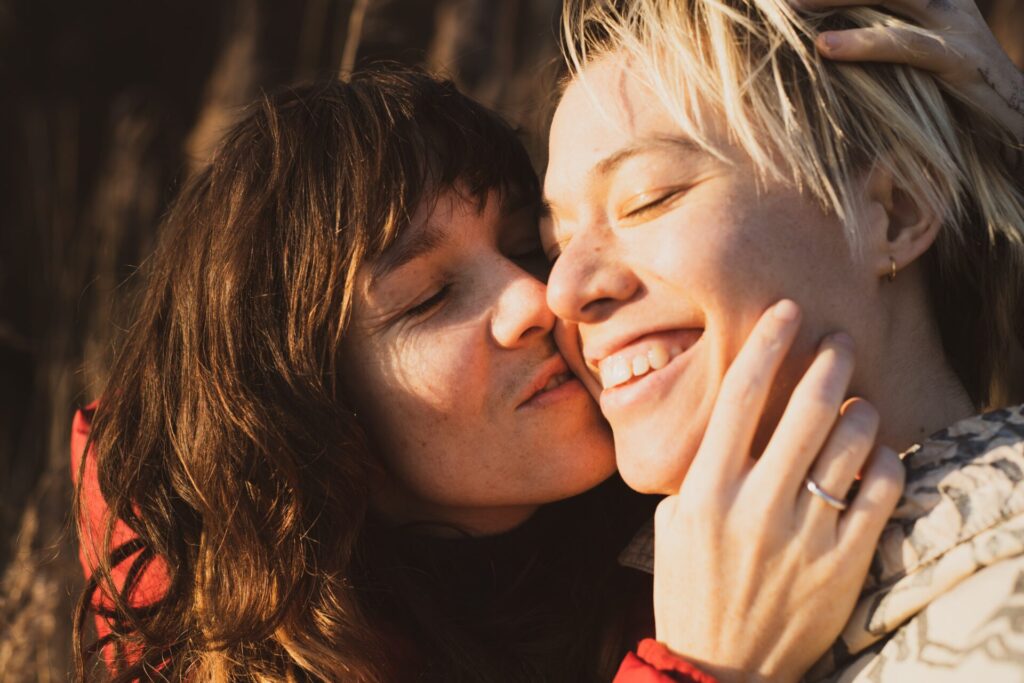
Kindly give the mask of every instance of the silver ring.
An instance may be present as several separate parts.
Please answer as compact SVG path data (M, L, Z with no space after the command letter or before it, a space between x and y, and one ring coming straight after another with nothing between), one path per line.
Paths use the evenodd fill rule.
M810 477L805 477L805 486L809 491L830 506L840 511L846 510L849 506L845 501L835 497L824 490Z

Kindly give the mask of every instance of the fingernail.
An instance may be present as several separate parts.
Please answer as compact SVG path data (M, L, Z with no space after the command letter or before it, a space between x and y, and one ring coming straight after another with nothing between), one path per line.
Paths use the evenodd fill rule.
M832 32L825 32L821 34L820 39L827 51L835 51L841 47L842 42L842 38L839 34Z
M796 303L788 299L783 299L776 304L772 311L773 316L777 319L785 321L793 321L799 316L799 308Z
M831 335L829 338L832 343L841 346L852 349L854 345L854 341L850 335L844 332L838 332Z
M840 407L839 412L840 415L845 415L848 409L862 399L858 397L851 397L846 399Z

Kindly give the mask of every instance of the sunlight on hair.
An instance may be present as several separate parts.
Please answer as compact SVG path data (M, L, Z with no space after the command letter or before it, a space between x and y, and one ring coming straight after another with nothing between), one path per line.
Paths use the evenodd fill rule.
M730 140L749 156L764 180L791 182L808 191L846 222L850 240L855 246L857 209L851 183L874 162L891 172L897 184L940 216L958 239L966 192L975 193L984 204L990 232L999 231L1020 242L1021 199L1018 189L983 165L973 136L978 127L959 119L942 96L941 86L934 78L906 67L840 64L819 58L812 43L821 28L910 25L900 19L875 10L857 9L800 15L784 0L692 0L684 2L598 0L567 3L562 26L566 58L578 79L587 63L613 52L627 57L637 78L649 88L678 123L682 133L719 158L724 156L710 137L710 122L724 121ZM967 112L994 128L986 114L961 101Z
M903 65L842 63L819 58L813 40L821 31L894 25L922 35L924 31L900 18L875 9L843 8L820 12L796 12L786 0L567 0L562 19L563 50L573 77L586 89L586 65L612 54L623 57L631 75L648 88L679 126L680 132L721 160L723 144L734 145L751 159L761 181L791 183L841 219L854 254L861 253L856 182L875 166L891 174L896 187L943 222L935 247L935 302L976 301L950 313L942 324L963 326L957 317L969 313L978 325L980 381L990 387L975 387L974 398L981 404L1006 393L1004 348L1017 335L1024 263L1024 200L1016 159L1023 153L1013 134L969 97L933 75Z

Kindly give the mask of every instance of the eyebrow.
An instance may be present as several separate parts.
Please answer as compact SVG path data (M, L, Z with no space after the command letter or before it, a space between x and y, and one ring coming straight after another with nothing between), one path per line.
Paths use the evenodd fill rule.
M621 149L607 156L597 163L591 173L597 175L605 175L610 173L627 160L631 158L651 151L668 148L690 154L699 153L703 154L704 150L695 142L689 139L672 136L655 136L644 139L637 144Z
M401 238L371 265L371 280L377 280L412 261L437 249L444 243L444 232L435 224L427 222L421 230L415 230L407 237Z

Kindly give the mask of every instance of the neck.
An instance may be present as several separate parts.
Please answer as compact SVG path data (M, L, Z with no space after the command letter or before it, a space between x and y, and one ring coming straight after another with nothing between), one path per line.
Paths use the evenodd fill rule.
M918 268L909 268L894 282L885 284L882 298L884 310L882 332L873 340L877 347L867 357L879 360L866 370L872 374L863 381L862 393L872 401L883 416L878 438L879 442L901 451L921 442L937 431L976 413L968 394L947 360L937 325L931 313L923 275Z
M509 531L525 523L538 509L539 505L475 506L460 506L440 504L425 500L392 481L378 487L372 499L372 507L382 520L393 526L411 526L424 535L439 537L457 538L491 536Z

